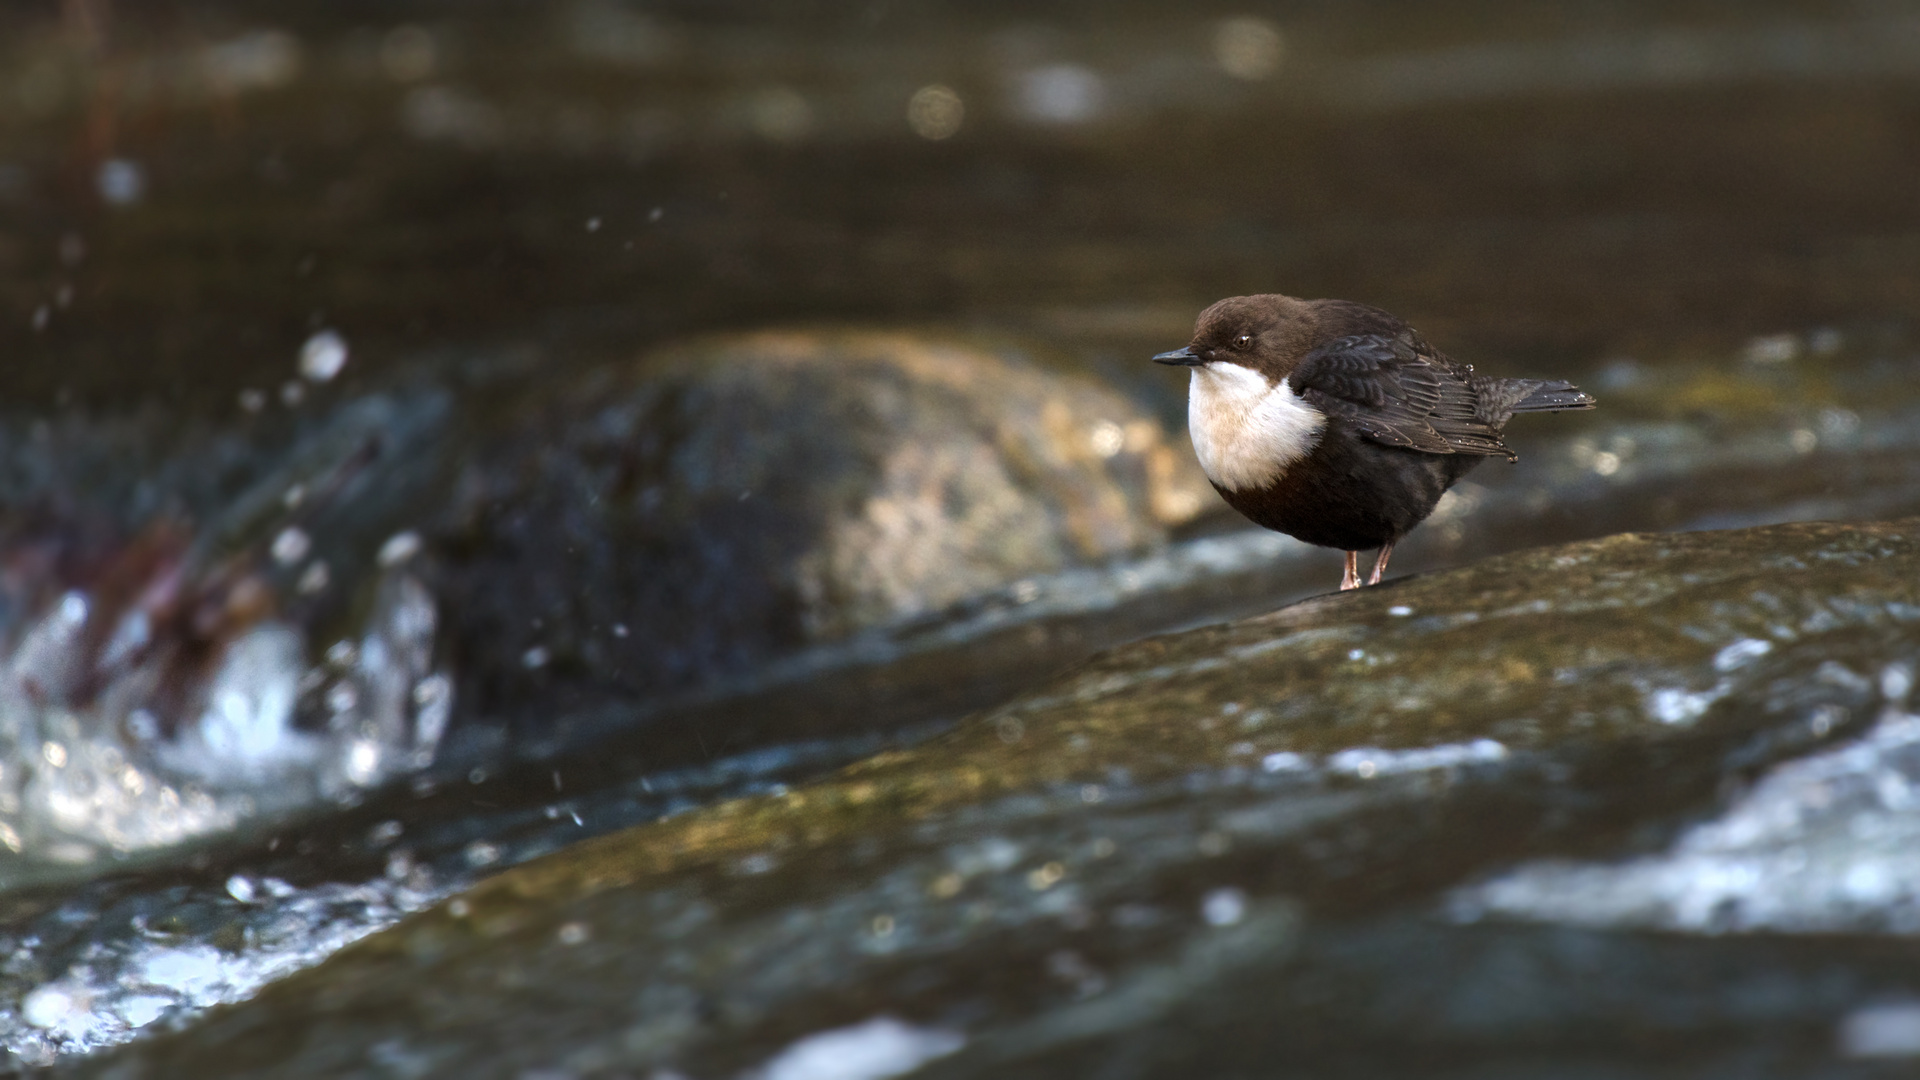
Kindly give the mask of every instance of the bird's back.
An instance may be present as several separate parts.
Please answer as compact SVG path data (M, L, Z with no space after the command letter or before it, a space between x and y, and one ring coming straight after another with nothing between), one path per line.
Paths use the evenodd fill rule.
M1444 386L1442 409L1460 414L1451 418L1487 429L1496 438L1515 413L1591 409L1595 399L1561 380L1503 379L1478 375L1470 364L1460 362L1432 344L1401 319L1381 309L1348 300L1319 300L1309 302L1315 322L1310 345L1315 350L1338 346L1343 339L1374 337L1397 345L1435 375Z

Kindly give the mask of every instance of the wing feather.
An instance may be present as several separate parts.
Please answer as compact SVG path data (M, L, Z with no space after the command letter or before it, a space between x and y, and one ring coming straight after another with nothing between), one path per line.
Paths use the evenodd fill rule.
M1484 411L1477 381L1409 330L1395 335L1363 334L1340 338L1311 351L1289 377L1294 390L1330 416L1345 420L1372 442L1430 453L1513 457L1495 425L1482 418Z

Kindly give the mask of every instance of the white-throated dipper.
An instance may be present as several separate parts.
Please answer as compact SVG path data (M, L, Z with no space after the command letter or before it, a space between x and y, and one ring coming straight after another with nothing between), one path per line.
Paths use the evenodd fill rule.
M1500 435L1514 413L1590 409L1596 400L1565 381L1487 378L1435 348L1403 321L1382 310L1354 302L1267 294L1223 299L1200 313L1190 345L1152 358L1159 363L1191 367L1188 426L1202 470L1228 503L1257 524L1312 544L1346 551L1342 590L1359 587L1358 551L1381 549L1368 584L1380 582L1395 544L1430 514L1444 493L1486 456L1517 460Z

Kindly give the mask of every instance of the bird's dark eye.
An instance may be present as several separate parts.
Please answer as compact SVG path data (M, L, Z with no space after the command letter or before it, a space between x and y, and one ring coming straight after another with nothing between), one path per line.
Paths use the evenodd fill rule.
M1232 340L1231 345L1234 349L1243 350L1249 348L1253 341L1252 335L1248 334L1242 334L1237 336Z

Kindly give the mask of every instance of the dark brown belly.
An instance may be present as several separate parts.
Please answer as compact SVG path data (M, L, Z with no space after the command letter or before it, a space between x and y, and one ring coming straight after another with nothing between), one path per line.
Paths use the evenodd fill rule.
M1375 444L1336 428L1328 431L1314 450L1269 487L1233 492L1218 489L1227 502L1255 523L1312 544L1345 550L1367 550L1397 541L1429 515L1445 491L1481 460L1479 456L1430 454Z

